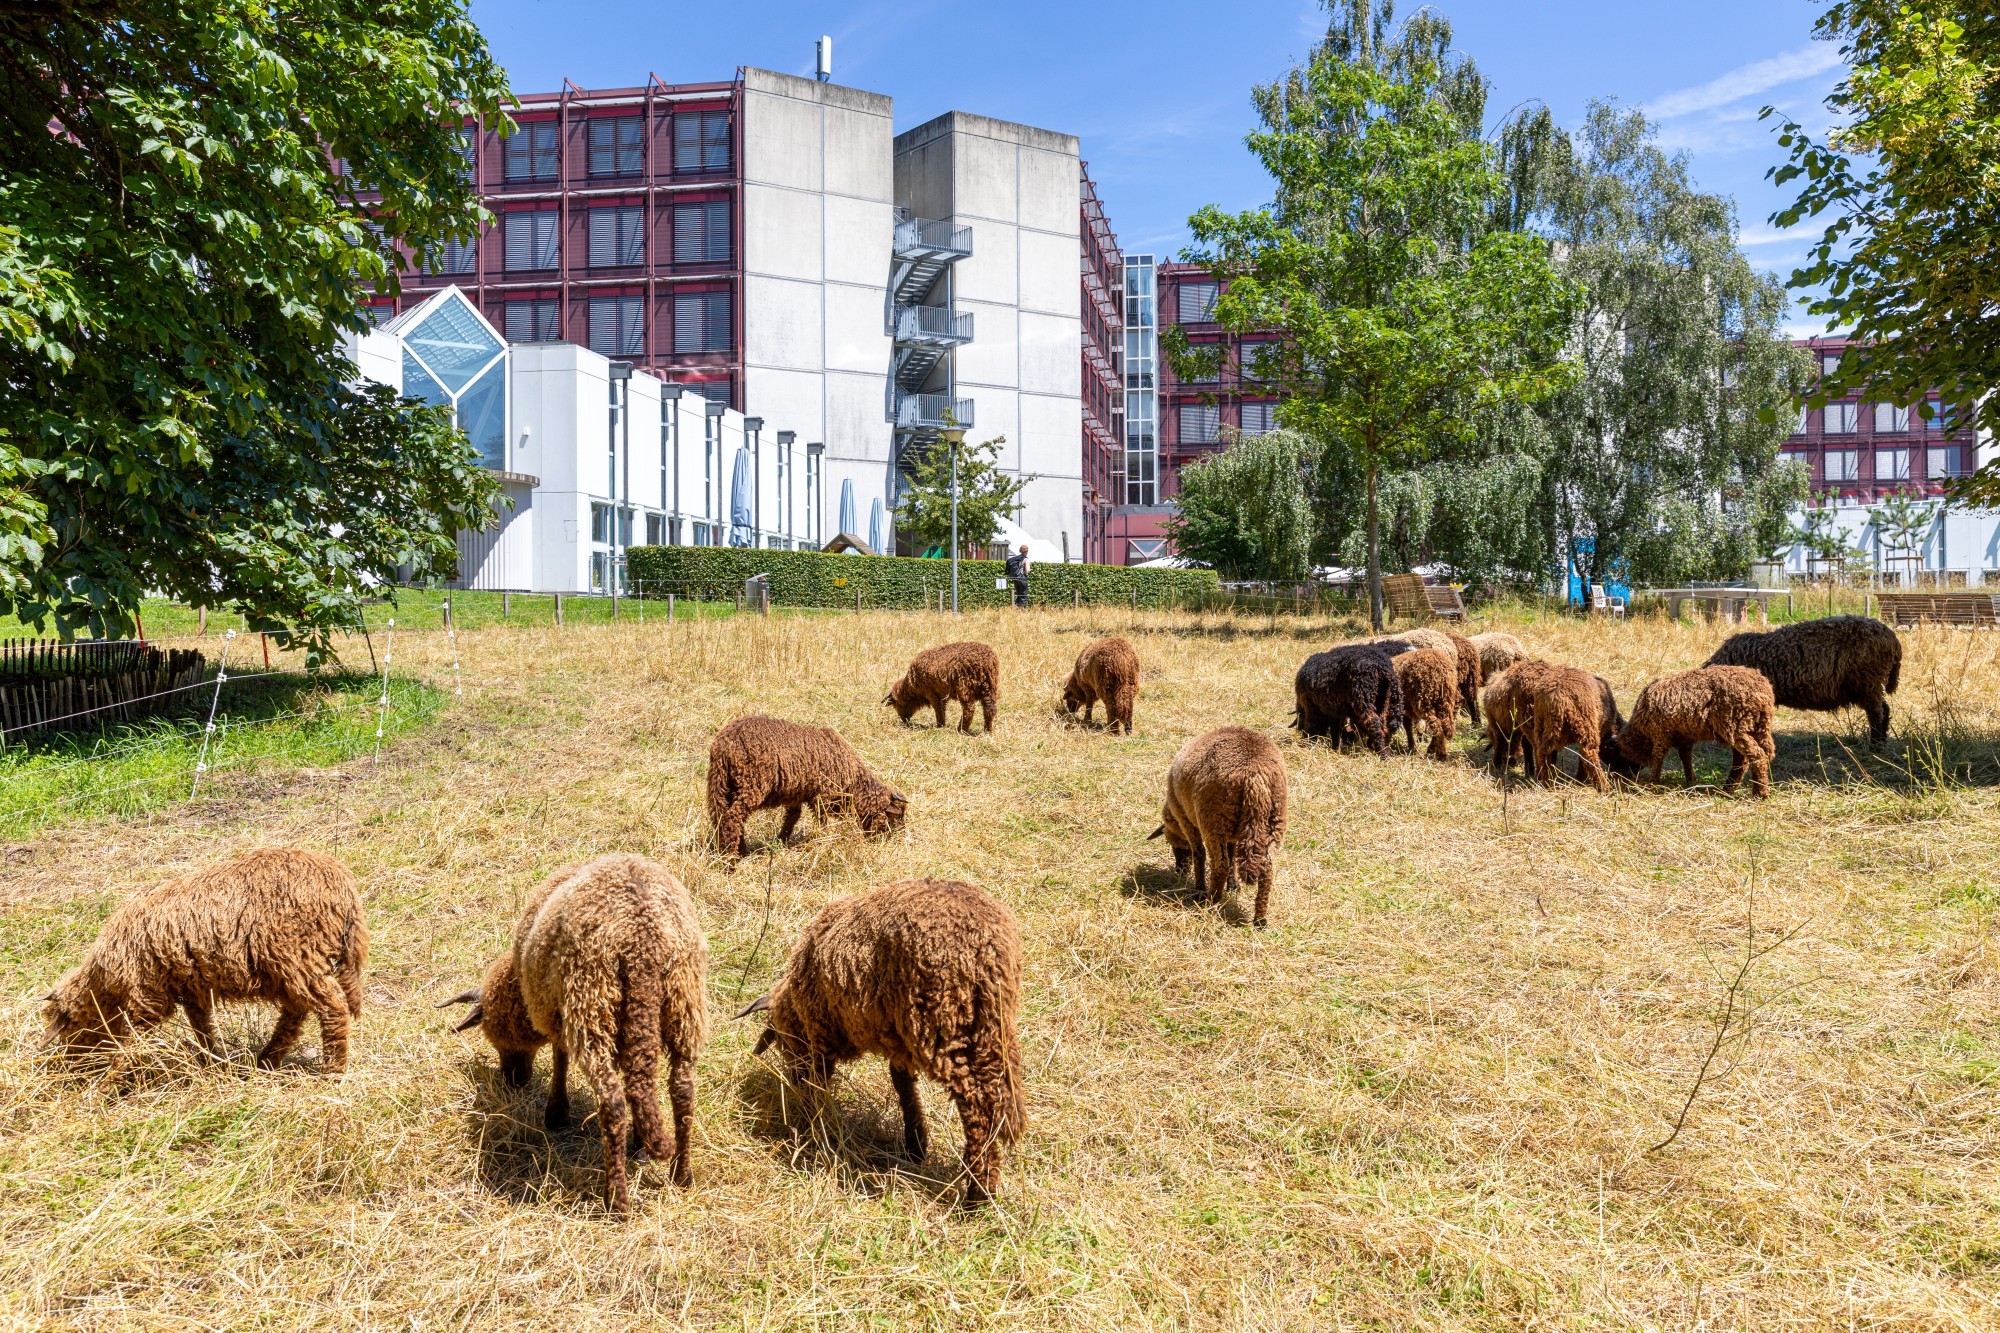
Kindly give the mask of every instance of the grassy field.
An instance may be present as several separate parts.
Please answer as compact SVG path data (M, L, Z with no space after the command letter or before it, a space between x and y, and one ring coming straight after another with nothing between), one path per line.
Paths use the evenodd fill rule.
M1860 717L1780 713L1774 797L1760 804L1705 792L1499 788L1462 731L1450 764L1302 747L1284 729L1297 662L1353 625L1064 611L946 618L868 615L474 630L458 635L467 695L370 763L221 775L194 800L135 816L67 820L0 847L0 1323L85 1326L1277 1328L1992 1327L2000 1323L1999 1038L2000 636L1912 632L1889 748L1869 756ZM1014 907L1027 945L1023 1037L1032 1124L989 1212L951 1212L959 1129L939 1089L925 1090L935 1146L922 1170L892 1168L896 1103L879 1060L847 1068L836 1144L802 1151L772 1123L773 1082L726 1013L769 981L803 922L830 897L916 873L969 877ZM567 859L618 848L656 855L689 881L709 935L717 1033L700 1060L694 1191L677 1192L649 1165L624 1224L603 1215L595 1125L550 1138L539 1129L547 1059L524 1095L500 1085L490 1052L432 1006L476 979L538 876ZM123 896L203 860L273 841L330 850L361 876L374 937L351 1073L331 1083L303 1063L271 1076L247 1067L271 1013L225 1015L231 1067L201 1069L179 1021L147 1040L133 1084L114 1093L39 1056L37 1001ZM729 870L703 850L706 743L720 723L751 710L835 725L913 801L907 829L879 842L834 827ZM1293 808L1267 932L1191 901L1152 841L1166 765L1183 740L1229 722L1281 739ZM900 726L878 700L915 648L961 636L994 642L1007 670L997 737ZM1647 678L1702 661L1720 628L1547 620L1502 623L1544 654L1605 673L1626 705ZM1131 739L1067 724L1054 709L1058 681L1091 634L1130 635L1147 671ZM447 661L430 648L396 665L442 685ZM1723 1039L1675 1142L1665 1139L1720 1033Z

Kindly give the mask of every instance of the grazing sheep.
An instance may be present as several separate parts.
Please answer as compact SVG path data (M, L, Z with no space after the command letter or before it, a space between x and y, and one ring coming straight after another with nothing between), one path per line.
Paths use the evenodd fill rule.
M1617 735L1625 723L1618 706L1613 688L1608 680L1601 675L1594 675L1593 679L1598 687L1600 714L1600 758L1608 760L1615 754L1615 743Z
M1380 644L1393 653L1408 649L1427 649L1441 652L1453 659L1458 699L1475 725L1480 722L1479 698L1486 674L1478 651L1470 639L1451 630L1417 627L1398 634L1381 636L1364 642Z
M1448 739L1452 733L1457 709L1457 663L1454 657L1433 649L1425 648L1398 654L1393 660L1404 700L1403 727L1411 752L1416 753L1415 728L1418 722L1428 723L1431 733L1430 754L1436 760L1448 759Z
M1879 620L1860 616L1836 616L1805 621L1765 632L1744 632L1727 637L1704 665L1749 667L1760 671L1771 683L1777 705L1809 711L1834 711L1849 705L1860 707L1868 717L1872 744L1885 742L1891 713L1885 696L1897 692L1903 647L1894 630Z
M1387 758L1389 734L1403 725L1404 700L1390 650L1380 644L1354 644L1311 655L1301 667L1295 679L1295 713L1292 725L1305 737L1326 736L1336 745L1343 743L1350 725L1380 757Z
M1483 676L1488 680L1517 663L1529 659L1529 653L1515 635L1499 631L1492 631L1470 636L1469 641L1479 654Z
M1756 669L1734 666L1709 666L1660 678L1643 687L1636 701L1631 719L1618 734L1613 763L1650 781L1660 780L1667 750L1678 753L1686 787L1694 785L1693 746L1706 740L1729 747L1734 758L1723 790L1733 791L1747 769L1753 797L1768 797L1770 764L1776 753L1771 727L1776 698L1770 682Z
M1090 722L1094 706L1101 700L1107 709L1107 726L1114 731L1121 726L1128 736L1132 729L1132 713L1140 678L1139 657L1124 637L1110 637L1091 642L1078 654L1073 671L1063 684L1063 704L1070 714L1081 708L1085 722Z
M960 707L959 731L970 735L973 703L979 704L985 733L991 735L996 715L1000 665L995 649L981 642L957 642L929 649L916 655L904 676L893 685L882 703L893 708L905 723L920 707L933 708L937 728L946 724L948 702L956 700Z
M1286 774L1278 748L1264 735L1242 727L1223 727L1184 744L1170 766L1161 824L1149 837L1165 836L1173 850L1177 870L1185 875L1192 860L1194 886L1215 904L1236 888L1238 877L1257 886L1252 924L1264 928L1274 875L1274 854L1282 840L1287 814Z
M1537 659L1529 659L1503 669L1491 677L1483 695L1486 729L1486 742L1490 752L1491 771L1495 777L1502 777L1510 770L1517 744L1522 748L1525 769L1532 766L1526 741L1527 726L1532 712L1533 685L1538 674L1551 665Z
M908 801L875 778L852 747L832 729L809 727L763 716L750 716L731 722L718 732L711 746L707 783L708 814L715 827L717 845L725 854L740 857L748 853L745 824L752 812L783 807L786 812L779 839L789 841L807 804L823 823L832 808L851 812L865 832L876 833L901 828Z
M625 1140L634 1126L648 1155L669 1162L676 1185L692 1185L689 1157L693 1117L694 1061L709 1032L705 981L707 946L686 887L664 868L638 855L612 854L557 870L531 895L516 928L513 950L492 964L483 987L449 1001L475 1003L459 1030L478 1024L497 1050L509 1084L525 1084L538 1046L552 1043L555 1054L544 1124L553 1132L569 1125L567 1066L573 1056L593 1088L605 1153L607 1205L616 1214L629 1210ZM669 1147L658 1101L658 1063L663 1048L670 1059L669 1088L674 1114L674 1139Z
M959 881L912 878L827 904L809 924L776 985L736 1015L764 1013L766 1026L755 1046L756 1055L776 1043L791 1080L807 1089L815 1115L830 1092L836 1064L871 1054L886 1056L902 1112L906 1153L915 1162L928 1154L928 1134L916 1088L916 1074L926 1074L943 1084L957 1106L965 1132L966 1205L983 1204L998 1185L1003 1145L1018 1142L1026 1125L1017 1028L1021 983L1021 949L1016 923L1009 909L975 885Z
M1551 666L1544 671L1529 674L1524 680L1530 694L1527 738L1536 781L1546 785L1560 769L1555 765L1561 748L1574 745L1579 757L1578 778L1587 776L1594 788L1601 792L1609 789L1602 763L1603 707L1599 678L1573 667Z
M264 848L194 870L124 902L108 919L82 960L45 999L46 1041L76 1052L117 1044L108 1075L118 1077L130 1054L120 1040L164 1022L180 1006L208 1056L222 1053L212 1022L216 1004L259 1001L278 1005L278 1022L256 1061L262 1067L277 1067L295 1045L308 1015L318 1016L324 1073L341 1074L347 1066L350 1022L362 1009L361 976L369 937L355 878L336 860L318 852L293 848Z

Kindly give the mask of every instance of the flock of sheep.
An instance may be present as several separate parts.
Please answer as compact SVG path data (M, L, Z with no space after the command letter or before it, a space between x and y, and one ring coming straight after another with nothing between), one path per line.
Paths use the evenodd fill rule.
M1902 651L1894 632L1872 618L1833 617L1728 639L1705 666L1648 683L1625 720L1602 676L1531 658L1514 636L1421 629L1313 654L1296 674L1294 725L1305 737L1360 738L1385 758L1399 728L1413 753L1419 723L1430 730L1430 754L1442 760L1460 708L1484 723L1494 772L1505 775L1517 748L1536 780L1550 780L1562 748L1576 749L1579 775L1604 790L1606 770L1657 776L1667 750L1677 751L1690 786L1692 745L1710 740L1732 749L1731 788L1747 773L1757 796L1768 792L1773 706L1865 709L1875 742L1884 739ZM837 1064L872 1054L887 1058L903 1116L905 1152L920 1162L929 1150L916 1075L942 1083L961 1115L968 1205L992 1197L1005 1150L1026 1126L1018 1032L1022 948L1012 912L984 890L965 882L912 878L827 904L805 928L774 987L735 1016L763 1016L756 1054L773 1048L813 1117L824 1106ZM557 869L527 898L510 946L492 961L481 984L444 1003L473 1006L458 1030L477 1027L494 1048L506 1083L524 1087L541 1046L554 1051L545 1125L569 1125L568 1063L574 1057L595 1097L611 1210L628 1209L627 1133L687 1187L696 1059L708 1035L707 944L685 884L639 855L612 854ZM324 1071L344 1072L369 938L355 879L336 859L306 849L266 848L196 870L127 901L109 918L84 958L46 998L47 1041L69 1050L113 1048L109 1079L123 1072L132 1036L184 1010L207 1056L221 1053L211 1020L217 1002L274 1003L280 1018L257 1063L272 1068L291 1051L308 1016L319 1019ZM1160 825L1179 870L1212 902L1254 882L1254 925L1264 926L1286 814L1286 774L1279 748L1260 731L1224 726L1187 742L1171 761ZM725 725L711 746L706 800L718 847L733 857L747 852L743 825L756 810L783 809L782 839L790 839L803 811L852 817L869 833L899 829L909 807L836 732L753 715ZM942 727L955 700L966 733L976 706L990 734L997 711L1000 659L989 645L958 642L920 653L884 701L905 721L925 707ZM1086 645L1061 691L1065 708L1130 733L1141 668L1128 641L1111 637ZM674 1119L671 1144L659 1103L659 1062L664 1052Z

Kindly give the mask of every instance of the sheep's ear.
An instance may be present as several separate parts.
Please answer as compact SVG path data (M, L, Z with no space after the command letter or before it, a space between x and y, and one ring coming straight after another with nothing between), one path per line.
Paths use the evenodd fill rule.
M767 992L757 997L732 1017L735 1021L756 1013L767 1012L771 1006L770 994Z
M753 1049L752 1056L761 1056L766 1049L776 1040L776 1031L766 1026Z
M1165 832L1163 823L1146 836L1148 841L1162 837Z
M894 701L892 694L885 694L881 702L885 706L892 706Z
M439 1003L435 1007L440 1009L456 1004L468 1003L476 1006L480 1004L482 998L480 987L475 986L458 995Z
M483 1021L483 1004L474 1003L464 1020L455 1026L454 1031L463 1032L480 1025Z

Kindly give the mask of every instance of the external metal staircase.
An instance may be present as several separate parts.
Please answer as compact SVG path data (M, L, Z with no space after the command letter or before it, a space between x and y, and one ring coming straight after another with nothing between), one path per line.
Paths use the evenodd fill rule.
M925 392L946 354L973 339L973 317L950 309L948 286L941 303L936 290L950 265L972 254L972 228L919 217L897 208L894 219L892 268L885 322L893 347L886 416L894 426L896 458L899 465L924 453L944 428L972 426L972 402L946 393Z

